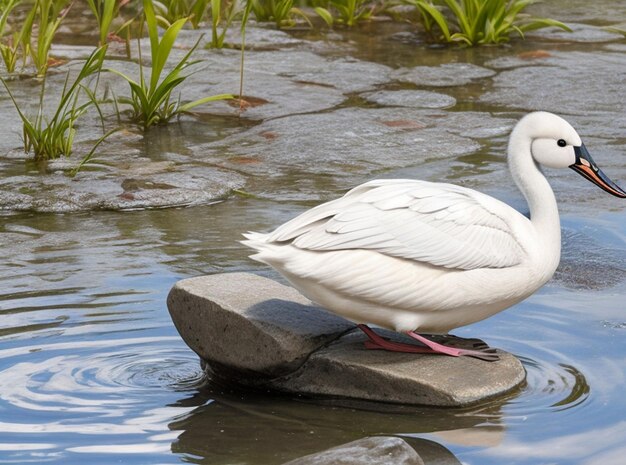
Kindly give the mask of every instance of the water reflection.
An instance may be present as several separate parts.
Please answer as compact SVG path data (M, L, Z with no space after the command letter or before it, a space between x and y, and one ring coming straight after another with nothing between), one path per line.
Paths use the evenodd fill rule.
M392 405L359 403L338 400L325 402L278 397L249 392L219 391L219 387L209 386L184 403L195 402L203 405L177 421L171 422L168 427L181 433L172 447L174 452L185 454L189 462L201 464L224 464L277 465L303 456L335 447L369 436L390 436L415 437L422 433L453 429L470 429L478 425L489 425L490 438L501 435L505 427L501 423L501 403L492 403L487 407L454 410L434 408L418 408Z

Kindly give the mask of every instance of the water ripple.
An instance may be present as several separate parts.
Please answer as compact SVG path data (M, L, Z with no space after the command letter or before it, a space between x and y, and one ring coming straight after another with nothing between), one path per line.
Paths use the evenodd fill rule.
M0 445L0 451L45 451L46 460L58 460L58 453L151 453L160 454L169 449L176 433L169 430L170 423L193 410L197 406L180 406L178 400L193 394L204 378L196 356L184 348L177 337L140 337L135 338L94 341L65 342L13 348L0 351L0 359L6 362L0 373L0 409L5 412L0 423L0 429L5 439ZM62 435L77 434L84 438L79 448L76 443L63 445ZM32 440L40 437L41 443Z

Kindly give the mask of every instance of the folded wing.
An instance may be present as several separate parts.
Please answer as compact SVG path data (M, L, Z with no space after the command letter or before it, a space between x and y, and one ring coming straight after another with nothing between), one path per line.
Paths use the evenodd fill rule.
M266 242L290 243L301 249L316 251L367 249L391 256L447 268L465 270L480 268L505 268L522 263L524 253L511 228L510 208L496 200L483 194L455 185L409 180L377 180L359 186L341 198L318 206L289 221L267 236Z

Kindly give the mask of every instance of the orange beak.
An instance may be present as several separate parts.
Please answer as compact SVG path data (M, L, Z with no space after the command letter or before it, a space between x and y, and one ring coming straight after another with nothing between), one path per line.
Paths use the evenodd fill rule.
M617 197L626 198L626 192L607 177L598 167L587 150L584 144L579 147L573 147L576 155L576 162L569 167L607 192Z

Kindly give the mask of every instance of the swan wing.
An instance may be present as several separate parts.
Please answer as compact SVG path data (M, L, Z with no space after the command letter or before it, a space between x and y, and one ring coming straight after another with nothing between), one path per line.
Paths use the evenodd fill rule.
M410 180L377 180L358 186L339 199L317 206L281 226L265 238L267 242L289 243L300 249L315 251L362 249L375 251L386 255L452 269L467 270L479 268L505 268L520 264L525 256L523 248L514 234L511 224L523 216L502 202L473 190L449 184Z

